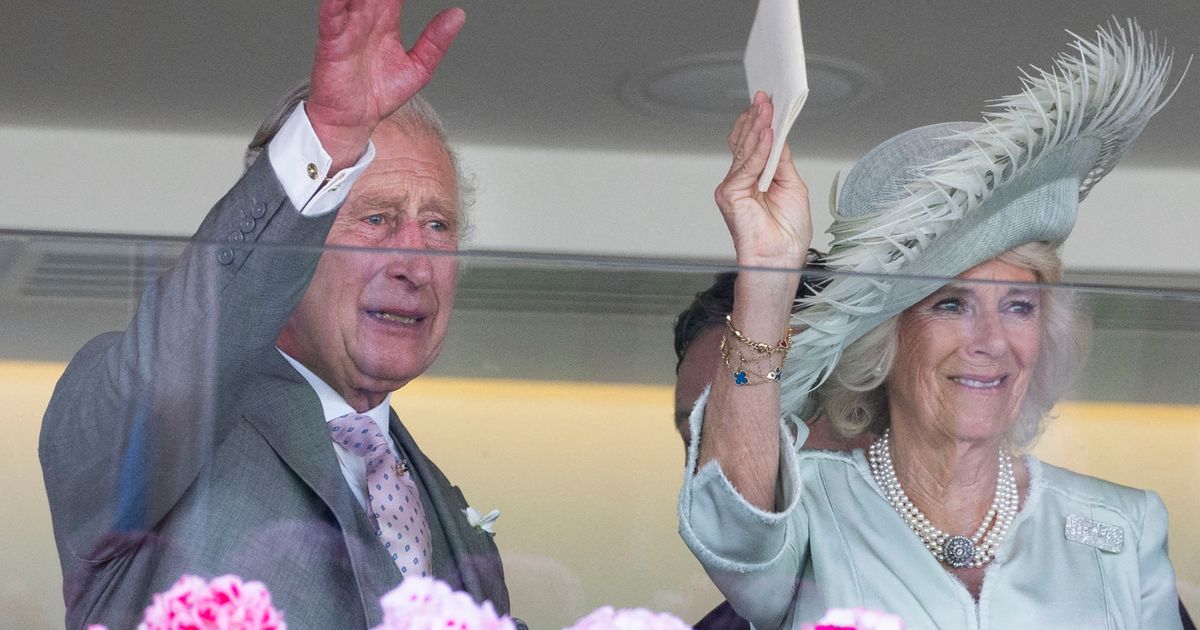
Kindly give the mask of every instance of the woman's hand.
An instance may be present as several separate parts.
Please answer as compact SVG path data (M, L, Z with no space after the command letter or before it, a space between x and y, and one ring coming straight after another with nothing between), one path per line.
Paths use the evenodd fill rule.
M714 195L733 239L740 269L735 285L731 322L746 338L773 346L785 337L791 308L812 233L806 186L796 171L786 147L768 190L764 194L757 190L758 180L766 164L772 144L772 105L761 91L750 106L737 120L727 140L734 156L729 172ZM714 379L701 432L698 461L700 467L716 459L731 483L747 501L765 511L775 511L780 457L779 384L767 382L745 387L736 379L731 361L723 358L714 367ZM780 365L727 333L725 343L730 356L747 356L754 369L763 374ZM791 271L751 270L745 267L783 268Z
M773 107L766 95L760 92L755 95L752 105L738 117L727 141L733 155L731 167L723 182L716 189L715 198L733 239L738 265L786 268L798 268L803 262L812 237L812 231L807 188L791 160L790 151L785 147L770 186L766 192L757 191L757 182L767 162L773 141L771 125Z

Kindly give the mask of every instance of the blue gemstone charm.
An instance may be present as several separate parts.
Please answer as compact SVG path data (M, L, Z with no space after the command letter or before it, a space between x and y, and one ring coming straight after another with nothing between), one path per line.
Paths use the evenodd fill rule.
M748 379L747 375L745 371L739 371L734 373L735 384L739 386L748 384Z

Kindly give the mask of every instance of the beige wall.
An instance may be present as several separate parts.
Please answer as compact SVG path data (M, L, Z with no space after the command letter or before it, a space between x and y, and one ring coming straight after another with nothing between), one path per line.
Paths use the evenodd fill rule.
M5 412L4 426L12 428L7 437L0 441L0 527L4 542L0 550L0 606L4 619L0 626L37 630L63 627L61 587L61 573L53 541L47 501L37 455L37 440L41 419L54 385L64 368L61 364L0 361L0 406Z
M478 176L479 192L477 208L477 248L643 256L732 259L732 246L712 200L712 191L728 169L728 159L721 155L654 152L608 152L522 147L468 145L460 147L466 168ZM0 126L0 169L16 202L0 207L0 228L66 230L190 236L207 210L239 175L244 138L225 135L199 135L83 129L49 129ZM1104 179L1083 205L1074 235L1063 255L1068 268L1158 272L1200 272L1200 250L1193 242L1200 229L1200 169L1138 168L1126 164ZM828 223L828 190L836 175L852 166L851 161L800 159L797 164L812 190L816 245L824 247Z
M515 611L537 628L557 628L601 604L650 606L695 620L720 599L676 535L675 501L681 477L682 449L671 424L672 392L667 387L426 378L417 380L394 397L393 404L422 445L481 511L501 508L496 540L505 555ZM1184 598L1192 610L1200 611L1200 508L1194 498L1200 479L1200 408L1181 406L1066 404L1036 451L1046 461L1122 483L1157 490L1171 511L1171 549ZM9 543L0 547L0 608L16 628L61 628L60 578L36 453L37 427L62 364L0 362L0 403L16 432L0 445L0 504L10 507L0 514L0 529Z

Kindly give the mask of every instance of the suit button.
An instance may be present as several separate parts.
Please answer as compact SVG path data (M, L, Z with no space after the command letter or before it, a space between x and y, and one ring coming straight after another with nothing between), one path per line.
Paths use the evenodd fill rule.
M242 232L238 231L231 232L228 241L235 243L241 243L245 241L245 236Z
M251 210L251 217L254 219L261 219L266 213L266 207L265 203L258 203L253 206Z
M240 221L238 225L238 229L243 233L248 233L252 232L255 228L256 222L253 218L249 217L243 217Z
M234 251L230 248L224 248L218 252L217 259L218 257L218 262L222 265L228 265L233 262L234 256Z

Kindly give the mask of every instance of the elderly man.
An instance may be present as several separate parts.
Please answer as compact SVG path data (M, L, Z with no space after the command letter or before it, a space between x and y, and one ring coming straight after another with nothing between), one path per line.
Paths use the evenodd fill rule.
M453 253L463 221L456 166L431 109L415 100L464 22L462 10L446 10L433 19L410 51L399 41L400 0L324 0L319 7L319 36L307 100L287 114L286 106L259 138L265 150L231 191L213 208L174 268L145 292L128 330L96 337L75 356L56 389L43 424L40 453L64 575L68 628L94 623L132 629L155 592L166 590L182 574L237 574L266 583L291 628L364 628L381 623L379 597L409 575L434 575L507 613L508 599L499 558L490 536L467 523L464 497L421 452L389 407L389 394L423 373L440 352L452 308L458 273Z

